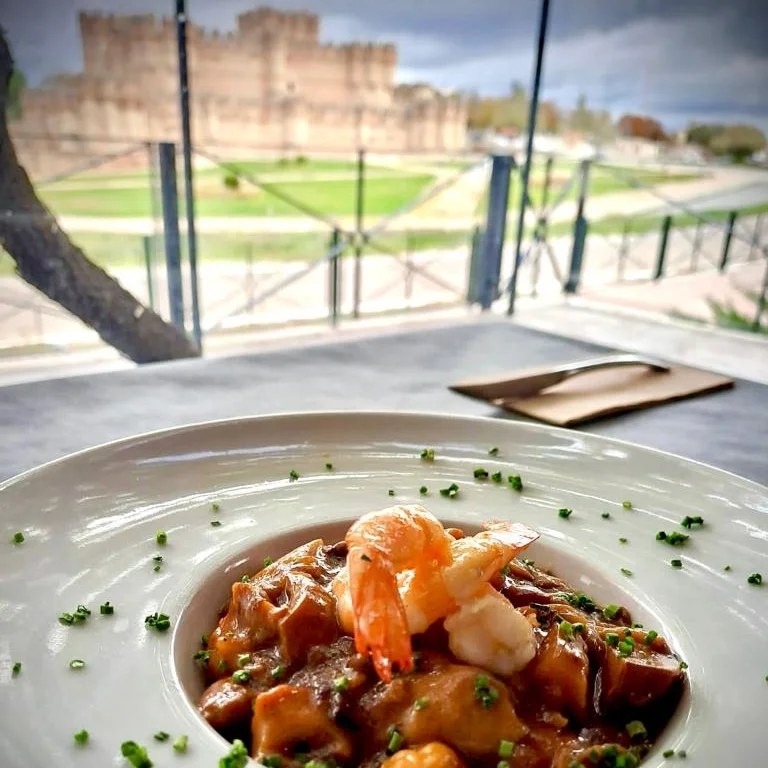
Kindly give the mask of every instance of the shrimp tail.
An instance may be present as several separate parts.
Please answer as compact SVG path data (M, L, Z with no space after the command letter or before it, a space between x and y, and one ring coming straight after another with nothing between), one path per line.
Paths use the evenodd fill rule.
M498 521L490 521L483 525L484 533L479 535L491 536L503 544L515 550L513 557L518 553L521 552L538 539L540 535L538 532L526 525L518 522Z
M347 559L354 624L354 634L356 649L361 655L370 653L377 675L385 682L391 682L394 668L401 672L410 672L413 668L412 649L406 614L392 567L385 557L377 550L363 546L350 548Z

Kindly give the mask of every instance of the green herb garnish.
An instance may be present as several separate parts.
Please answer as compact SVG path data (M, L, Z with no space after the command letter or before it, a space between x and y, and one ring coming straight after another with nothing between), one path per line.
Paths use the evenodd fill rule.
M610 512L603 512L600 516L604 519L610 519L611 515Z
M620 570L622 574L628 577L632 577L633 573L630 569L622 567Z
M19 675L22 669L22 662L18 661L17 661L13 663L12 670L12 677L15 677Z
M515 746L514 742L502 739L499 744L498 751L498 756L501 758L507 758L511 757L514 751Z
M749 584L756 585L762 585L763 581L763 576L759 573L753 573L748 576L747 581Z
M349 687L350 682L348 677L342 675L334 680L334 689L337 693L341 693L347 691Z
M511 489L519 492L523 490L523 484L520 475L508 475L507 481Z
M567 519L573 514L573 510L566 508L560 508L558 511L558 515L560 518Z
M145 617L145 627L148 629L153 629L159 632L166 632L170 627L170 620L168 615L156 612Z
M489 708L493 706L498 699L500 694L496 687L492 686L488 675L481 674L476 676L474 684L474 695L476 700L485 708Z
M89 734L87 730L83 729L75 733L73 737L75 742L79 745L84 745L88 742L89 738Z
M139 745L134 741L126 741L121 744L121 753L134 768L152 768L153 764L148 755L146 748Z
M681 526L690 529L695 525L702 526L704 525L704 520L702 516L690 516L686 515L681 522Z
M649 736L646 728L642 722L637 719L626 724L625 728L631 740L635 741L638 740L644 740Z
M299 479L300 475L299 474L295 469L291 469L289 473L289 482L293 482Z
M459 487L456 483L452 483L451 485L446 488L440 489L440 495L450 498L454 498L458 495L459 491Z
M81 659L74 659L69 662L70 669L76 670L80 670L86 666L86 662Z
M328 462L325 465L325 469L328 471L332 471L333 469L334 468L332 463Z
M473 473L474 479L488 479L489 473L485 468L479 467L474 469Z
M19 544L23 543L25 539L24 535L22 531L18 531L13 534L12 541L13 544Z
M425 461L433 462L435 459L435 448L426 448L421 451L420 458Z
M114 614L114 607L108 600L104 604L100 605L99 611L101 615L110 615Z
M165 742L170 738L170 734L163 731L159 731L154 734L153 737L156 740L160 742Z
M188 735L180 735L174 742L172 746L173 750L179 753L184 753L187 751L188 743Z
M167 543L168 535L167 537L167 532L163 531L158 531L156 534L156 541L158 545L163 546Z
M419 489L419 493L422 495L426 495L428 492L428 487L424 485L422 485Z
M251 676L250 671L243 669L239 669L232 674L232 680L237 683L242 685L246 683L250 680Z
M235 739L228 753L219 760L218 768L246 768L249 758L248 751L243 742L239 739Z
M689 535L684 534L674 531L668 534L664 531L659 531L656 535L656 540L663 541L673 546L679 546L684 544L689 539Z
M670 565L674 568L678 568L678 569L683 567L683 564L681 559L673 559L670 561Z
M392 728L389 734L389 739L386 750L388 754L392 754L398 751L401 747L403 743L403 737L397 729Z
M616 604L609 604L603 608L603 614L607 619L612 620L616 617L621 610L620 606Z
M394 497L395 495L395 491L394 489L390 489L388 490L388 494L390 497Z
M428 707L428 701L427 697L420 697L415 700L413 707L417 711L421 711ZM767 679L768 681L768 676Z
M491 474L491 480L496 483L501 483L503 480L503 476L501 471L498 471Z
M491 456L497 456L499 452L499 448L497 447L493 447L489 449L488 454Z

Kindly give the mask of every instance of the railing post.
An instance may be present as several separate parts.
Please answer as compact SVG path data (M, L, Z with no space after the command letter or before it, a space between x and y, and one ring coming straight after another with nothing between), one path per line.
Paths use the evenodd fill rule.
M732 211L729 213L726 233L723 245L723 250L719 266L719 271L724 272L726 268L728 260L733 231L737 215L737 211Z
M750 245L750 249L748 259L748 261L752 261L754 252L758 247L760 242L763 219L763 214L758 214L756 217L754 230Z
M176 175L175 147L173 143L163 142L158 145L160 173L162 206L169 303L171 322L181 330L185 330L183 286L181 267L178 202Z
M483 238L483 232L480 226L475 226L472 235L470 247L471 248L467 291L467 304L473 304L479 302L480 298L480 285L482 278L482 266L481 262Z
M511 172L514 162L512 155L493 155L491 172L486 225L482 240L479 261L480 272L478 298L481 308L486 311L499 296L499 287L501 264L505 235Z
M151 236L143 235L142 239L148 296L148 301L150 308L154 310L155 306L153 273L152 266L152 247Z
M413 261L410 244L410 236L409 231L407 228L404 232L405 240L405 248L406 270L404 285L404 298L407 304L410 305L413 293L414 270L413 265Z
M700 252L702 241L702 223L701 219L697 219L692 248L690 271L692 274L696 269L698 265L698 257Z
M331 234L329 246L330 255L328 268L328 294L329 318L331 325L335 327L338 324L340 292L339 248L340 240L340 234L338 229L334 229Z
M360 313L362 270L361 262L363 249L364 217L364 186L365 152L362 148L358 150L357 167L356 201L355 208L355 234L354 257L354 284L353 307L353 317L358 318Z
M622 237L619 249L617 271L617 282L623 282L625 274L626 261L627 261L629 249L629 233L630 227L629 222L625 220L622 230Z
M672 220L672 216L668 215L663 218L661 231L659 248L657 256L657 261L653 279L658 280L662 278L664 273L664 265L666 257L668 241Z
M564 286L564 292L571 294L576 293L580 282L588 224L584 214L584 210L589 182L589 176L590 160L582 160L580 171L580 183L578 197L577 215L574 224L574 233L571 260L568 277Z

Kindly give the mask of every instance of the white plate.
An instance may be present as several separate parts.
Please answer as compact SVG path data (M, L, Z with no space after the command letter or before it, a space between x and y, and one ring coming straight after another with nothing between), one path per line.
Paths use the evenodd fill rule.
M0 559L0 750L3 767L123 765L119 744L132 739L147 747L155 766L214 766L229 745L199 718L192 699L201 686L191 659L201 633L211 627L233 581L263 559L313 536L319 525L332 539L359 513L400 501L421 501L446 522L469 525L496 517L525 521L543 533L533 557L599 601L627 604L638 620L663 632L689 666L690 693L644 766L657 768L664 749L687 749L689 768L765 764L768 657L768 586L749 586L747 574L760 571L768 582L768 489L707 466L625 443L558 429L498 420L385 413L328 413L287 415L198 425L130 439L71 456L23 475L0 486L0 512L4 542ZM680 549L655 540L657 530L678 530L681 518L700 513L707 523ZM524 493L472 477L476 466L522 474ZM151 737L158 730L190 736L188 754L182 757ZM94 612L85 624L65 628L56 617L85 603ZM156 610L169 614L173 629L163 634L147 631L143 618ZM437 492L454 481L460 485L460 495L451 501ZM438 449L434 464L418 458L426 445ZM80 748L72 735L85 727L91 742ZM113 616L99 616L99 605L108 599L116 608ZM159 548L154 537L159 529L167 531L168 545ZM165 556L160 573L153 572L153 555ZM24 531L24 544L8 543L16 530ZM561 506L575 510L567 521L556 514ZM85 669L70 670L71 659L85 659ZM23 662L21 674L12 677L12 662ZM669 560L680 557L685 567L673 570ZM431 489L427 498L418 494L422 483ZM294 483L288 478L291 468L301 475Z

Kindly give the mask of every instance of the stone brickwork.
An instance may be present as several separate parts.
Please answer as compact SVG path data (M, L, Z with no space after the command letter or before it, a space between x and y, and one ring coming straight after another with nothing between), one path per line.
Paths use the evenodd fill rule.
M261 7L238 16L236 30L228 34L207 31L190 24L188 34L193 142L198 146L300 153L347 151L360 147L379 152L435 152L463 150L466 137L466 105L458 95L445 95L426 85L395 86L397 55L394 45L360 44L329 45L319 42L319 17L306 13L285 13ZM121 16L81 13L79 18L84 64L82 74L59 76L23 94L22 119L10 125L19 154L33 175L50 175L76 152L87 157L88 142L95 153L102 155L109 139L130 142L180 140L175 24L172 19L158 19L151 15Z

